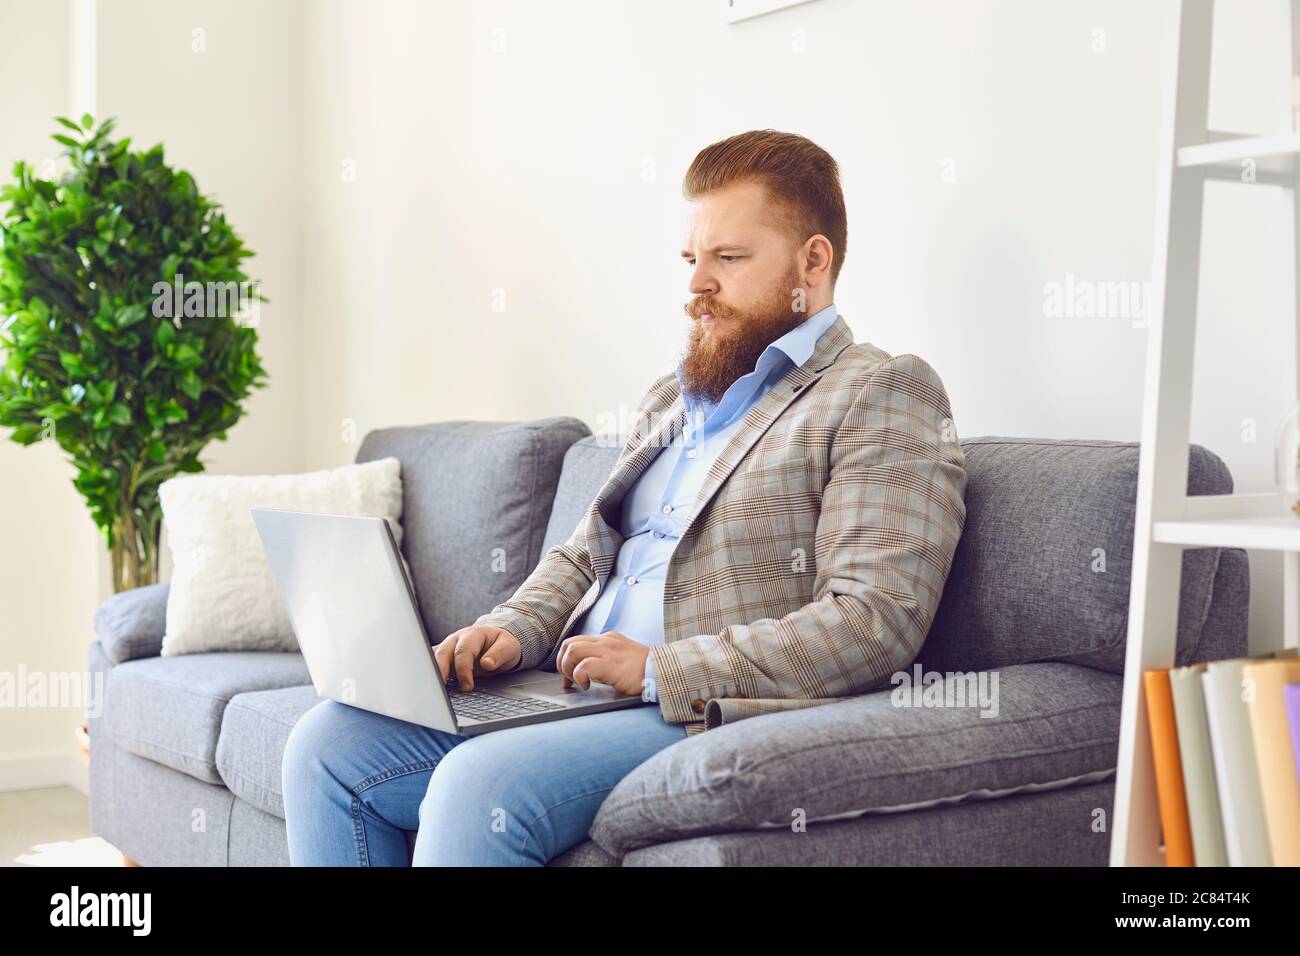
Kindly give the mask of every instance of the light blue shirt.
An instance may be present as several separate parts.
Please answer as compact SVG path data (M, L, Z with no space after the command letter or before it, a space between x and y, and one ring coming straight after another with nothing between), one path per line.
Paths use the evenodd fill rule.
M836 307L831 304L767 346L752 371L735 380L717 403L698 402L683 393L686 421L684 429L660 453L623 498L619 530L624 538L614 567L595 603L576 622L571 634L599 634L614 630L648 646L664 643L663 607L665 580L668 563L696 506L696 499L713 463L748 412L790 368L804 364L813 353L818 340L837 318ZM645 701L657 701L651 657L647 657L642 696ZM682 366L679 362L677 373L680 390Z

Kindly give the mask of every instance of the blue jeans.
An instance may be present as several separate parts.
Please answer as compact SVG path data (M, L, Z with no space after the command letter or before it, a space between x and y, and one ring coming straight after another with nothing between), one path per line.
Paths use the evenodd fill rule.
M283 759L282 784L291 865L330 866L482 865L491 866L541 865L585 839L600 804L618 781L654 753L686 737L684 726L665 722L658 706L649 704L502 730L472 737L435 730L326 699L302 716L291 732ZM408 831L416 831L413 854L408 843Z

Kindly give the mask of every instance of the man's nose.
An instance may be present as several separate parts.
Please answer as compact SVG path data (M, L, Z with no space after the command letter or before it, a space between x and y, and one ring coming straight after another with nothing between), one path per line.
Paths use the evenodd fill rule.
M688 290L694 295L712 295L718 292L718 286L712 275L700 264L692 272Z

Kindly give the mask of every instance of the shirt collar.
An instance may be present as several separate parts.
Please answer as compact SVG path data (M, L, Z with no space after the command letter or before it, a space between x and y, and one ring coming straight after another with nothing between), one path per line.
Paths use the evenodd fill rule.
M834 322L837 317L836 307L833 303L808 318L802 323L776 340L768 346L769 350L778 350L785 354L795 366L801 366L811 357L821 336ZM759 361L760 367L768 353L766 349Z

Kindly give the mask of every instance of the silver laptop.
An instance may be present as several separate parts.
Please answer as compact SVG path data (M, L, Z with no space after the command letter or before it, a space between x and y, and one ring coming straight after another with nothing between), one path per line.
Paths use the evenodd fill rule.
M523 725L644 704L640 695L628 695L595 681L586 692L575 686L564 688L559 672L535 669L506 674L475 675L472 691L460 691L453 674L444 684L397 544L386 519L252 508L252 514L318 695L360 708L450 733L473 735Z

